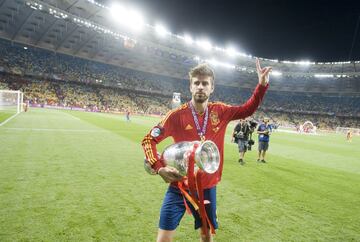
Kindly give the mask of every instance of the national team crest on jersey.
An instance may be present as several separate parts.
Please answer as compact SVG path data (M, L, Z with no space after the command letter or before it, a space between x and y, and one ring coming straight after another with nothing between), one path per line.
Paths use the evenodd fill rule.
M161 133L161 129L158 127L154 127L151 132L151 136L154 138L158 137Z
M214 126L218 125L220 122L218 115L218 113L213 111L210 113L210 116L211 124Z

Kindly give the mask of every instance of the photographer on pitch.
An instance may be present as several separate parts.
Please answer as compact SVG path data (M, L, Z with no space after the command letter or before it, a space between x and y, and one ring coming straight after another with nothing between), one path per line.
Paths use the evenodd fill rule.
M259 162L266 163L265 159L266 151L268 150L269 144L270 135L272 131L272 127L269 123L269 118L265 117L264 116L263 123L260 124L257 130L258 136L259 134L258 157L257 162Z
M235 127L232 136L232 142L237 143L238 145L240 159L238 160L241 165L244 165L245 161L244 160L244 156L247 150L251 150L251 146L255 143L254 142L251 138L253 132L257 124L255 122L251 122L243 119L240 119L238 123Z

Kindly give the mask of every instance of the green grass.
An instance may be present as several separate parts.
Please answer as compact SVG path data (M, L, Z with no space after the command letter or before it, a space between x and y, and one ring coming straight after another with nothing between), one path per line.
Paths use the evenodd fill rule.
M140 144L142 138L160 119L148 117L132 117L132 122L127 123L124 116L107 114L32 109L27 113L22 113L0 128L0 241L155 241L159 211L167 185L157 176L147 175L143 168L143 153ZM240 166L237 162L238 156L235 145L229 142L232 127L228 127L225 143L225 162L222 180L218 187L218 217L220 227L214 239L218 241L360 241L360 138L355 136L352 143L346 143L344 136L334 135L309 136L281 133L273 133L266 164L256 164L256 148L246 155L246 166ZM193 218L185 214L176 235L176 241L198 241L198 233L193 230ZM170 144L171 140L166 140L160 147Z
M16 110L0 110L0 124L12 116L16 114Z

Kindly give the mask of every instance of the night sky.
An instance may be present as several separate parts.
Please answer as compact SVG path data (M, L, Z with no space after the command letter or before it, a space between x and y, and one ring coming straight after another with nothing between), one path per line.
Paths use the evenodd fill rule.
M212 43L221 47L225 47L229 44L235 45L239 51L256 56L274 59L285 60L337 61L360 60L360 21L360 0L327 1L323 0L304 1L284 0L250 0L246 1L194 0L125 0L117 2L140 8L145 16L146 22L153 25L158 21L165 23L170 31L179 34L186 32L193 37L208 37ZM110 6L112 1L104 1Z

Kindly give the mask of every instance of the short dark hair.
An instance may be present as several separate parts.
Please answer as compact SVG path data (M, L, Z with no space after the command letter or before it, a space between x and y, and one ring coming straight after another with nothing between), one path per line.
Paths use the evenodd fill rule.
M214 87L214 83L215 75L213 69L211 69L209 65L205 63L202 63L191 69L189 73L190 83L192 82L192 78L194 77L203 76L207 76L211 77L211 82Z

